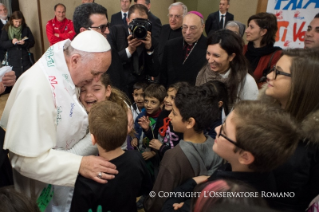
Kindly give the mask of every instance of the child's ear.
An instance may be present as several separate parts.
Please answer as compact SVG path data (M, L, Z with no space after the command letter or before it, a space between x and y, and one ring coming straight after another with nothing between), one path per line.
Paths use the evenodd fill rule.
M95 145L96 144L96 140L93 134L91 134L91 137L92 145Z
M239 163L244 165L248 165L253 163L255 159L253 155L251 155L253 154L247 151L244 151L240 153L239 159Z
M186 128L189 129L193 128L196 122L194 118L192 117L188 119Z
M112 91L111 85L108 85L106 88L105 96L107 100L110 96Z
M219 101L218 103L218 107L221 108L223 105L223 101Z

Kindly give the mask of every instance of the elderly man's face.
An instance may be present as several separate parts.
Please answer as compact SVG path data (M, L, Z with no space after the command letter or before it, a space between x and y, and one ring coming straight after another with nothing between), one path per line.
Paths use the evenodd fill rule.
M127 12L129 9L131 2L130 4L130 0L122 0L120 1L121 3L121 9L123 12Z
M56 7L55 14L57 20L59 21L63 21L65 18L65 12L66 12L65 8L61 5L60 5Z
M183 27L182 31L185 42L189 43L187 44L192 44L196 42L201 36L203 32L204 26L205 25L201 23L201 18L194 14L187 14L184 18L182 27Z
M93 14L89 16L92 23L91 28L91 29L96 31L100 33L104 36L106 37L109 32L109 28L104 26L108 26L108 19L107 21L106 15L98 14ZM93 28L95 27L101 27L99 28ZM103 29L104 28L106 29Z
M111 51L107 51L107 52L98 53L94 53L93 59L90 59L80 58L76 61L79 62L71 67L73 67L73 71L70 71L70 73L74 73L73 76L71 75L72 79L74 83L77 87L81 87L85 85L90 83L93 80L97 81L100 80L101 75L107 71L111 63Z
M0 8L0 18L4 20L7 19L7 15L8 13L7 8L3 5L1 5Z
M173 6L169 11L168 18L169 16L169 24L172 30L175 30L181 27L183 22L183 10L182 6Z
M93 0L82 0L82 4L87 3L93 3L95 1Z
M305 37L304 44L306 49L307 48L315 48L315 47L319 48L319 18L314 18L309 25L306 32Z

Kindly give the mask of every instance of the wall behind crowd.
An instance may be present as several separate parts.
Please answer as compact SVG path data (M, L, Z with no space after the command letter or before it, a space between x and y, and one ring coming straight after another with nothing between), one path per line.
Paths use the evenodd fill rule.
M35 58L38 59L49 46L49 43L45 32L47 20L54 18L54 5L61 3L65 4L66 8L66 17L72 20L74 9L81 4L81 0L70 0L66 1L58 0L43 1L33 0L19 0L20 9L24 15L27 23L31 30L35 38L36 43L35 46L31 51L35 54ZM253 0L231 0L229 12L234 14L236 20L245 24L250 16L256 13L257 7L259 1ZM219 6L219 0L182 0L182 2L186 4L189 10L196 10L202 13L206 21L206 19L210 13L217 11ZM163 24L167 24L168 20L167 16L168 12L168 6L175 1L173 0L151 0L151 12L160 18ZM120 0L95 0L95 2L102 5L107 8L109 17L120 10ZM41 32L40 25L42 26L43 44L41 40ZM40 10L38 10L38 6L40 6ZM39 23L42 19L42 24ZM266 11L265 7L264 11Z

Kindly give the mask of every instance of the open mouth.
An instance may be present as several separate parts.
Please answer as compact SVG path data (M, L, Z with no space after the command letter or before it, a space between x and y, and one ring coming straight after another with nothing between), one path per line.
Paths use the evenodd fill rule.
M85 101L85 103L89 106L90 106L96 103L97 101L98 100L95 100L91 101Z

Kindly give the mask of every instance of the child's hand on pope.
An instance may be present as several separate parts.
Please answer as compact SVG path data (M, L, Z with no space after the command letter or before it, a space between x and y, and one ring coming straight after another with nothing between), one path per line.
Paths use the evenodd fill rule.
M148 131L150 126L150 121L148 117L142 116L144 117L142 117L138 120L138 124L146 131Z
M153 152L143 152L142 155L144 160L148 160L153 157L154 157L156 153L152 151Z
M137 138L135 138L131 140L131 143L132 147L137 147L138 143L138 142Z

